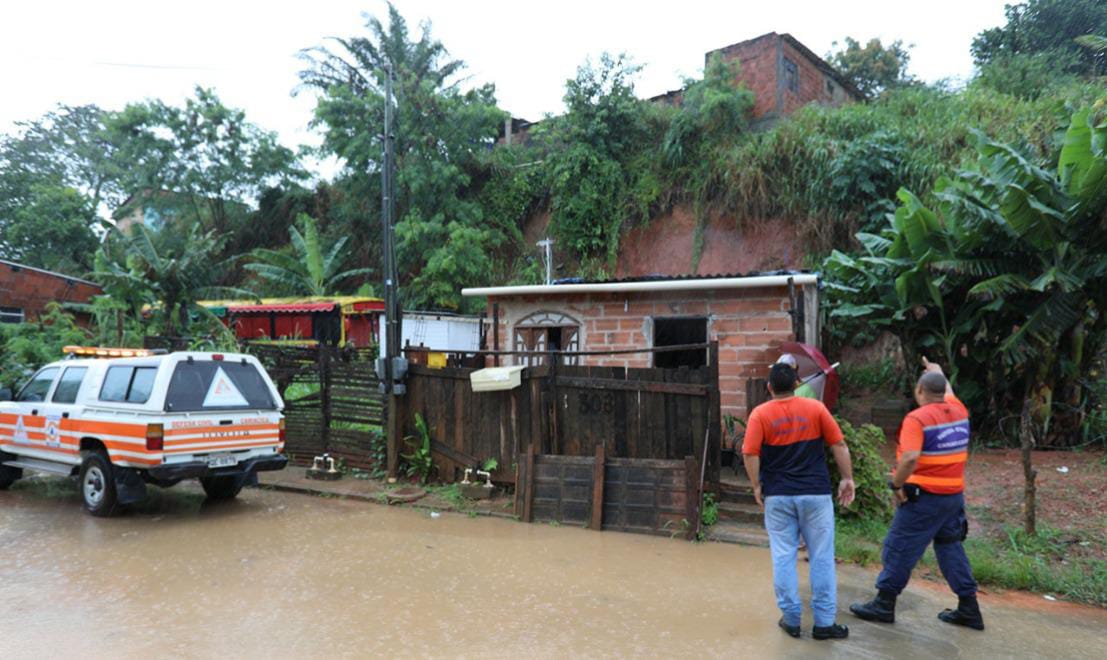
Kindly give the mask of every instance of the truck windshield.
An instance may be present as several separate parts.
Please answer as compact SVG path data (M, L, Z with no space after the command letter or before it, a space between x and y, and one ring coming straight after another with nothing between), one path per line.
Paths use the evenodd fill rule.
M276 409L275 404L266 381L256 367L250 363L206 360L194 360L178 363L172 375L167 391L165 410L173 412L246 409Z

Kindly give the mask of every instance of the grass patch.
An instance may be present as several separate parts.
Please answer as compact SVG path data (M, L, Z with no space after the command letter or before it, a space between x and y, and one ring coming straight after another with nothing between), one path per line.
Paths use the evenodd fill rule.
M964 542L976 580L982 585L1050 594L1078 602L1107 607L1107 561L1095 558L1070 558L1069 548L1075 543L1103 542L1095 539L1080 539L1051 528L1042 528L1036 537L1027 536L1021 529L1009 528L1002 538L971 537ZM836 528L836 554L840 558L863 566L880 563L882 544L889 525L879 521L865 520L841 520ZM938 566L931 546L920 562L921 567L937 572Z

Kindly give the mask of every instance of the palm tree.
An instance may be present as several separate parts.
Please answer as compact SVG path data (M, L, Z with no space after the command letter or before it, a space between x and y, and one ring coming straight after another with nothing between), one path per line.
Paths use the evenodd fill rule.
M163 332L170 338L188 325L188 310L199 298L214 297L256 297L253 293L242 289L214 285L226 263L213 262L223 243L212 231L203 231L195 223L185 233L167 232L153 232L140 224L128 244L129 261L139 277L148 283L160 305L163 316Z
M315 219L302 212L297 219L303 231L294 226L289 227L291 253L267 249L258 249L250 253L255 262L246 264L245 268L255 273L260 277L286 289L291 289L295 295L320 296L336 295L340 282L349 278L369 274L371 269L361 268L339 271L348 256L346 248L349 237L342 237L328 248L323 245Z

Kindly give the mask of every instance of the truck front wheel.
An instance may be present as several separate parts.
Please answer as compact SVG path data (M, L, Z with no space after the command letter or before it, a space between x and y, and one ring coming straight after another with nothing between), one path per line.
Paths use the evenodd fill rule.
M17 458L13 455L5 452L0 452L0 490L5 490L11 486L17 480L22 477L22 469L3 465L2 463Z
M219 477L211 477L201 478L200 481L207 498L211 500L230 500L235 498L239 493L243 485L244 480L240 477L236 476L221 476Z
M118 500L112 465L106 455L101 452L90 452L84 458L81 465L79 480L82 499L85 510L94 516L101 517L109 517L115 514L118 508Z

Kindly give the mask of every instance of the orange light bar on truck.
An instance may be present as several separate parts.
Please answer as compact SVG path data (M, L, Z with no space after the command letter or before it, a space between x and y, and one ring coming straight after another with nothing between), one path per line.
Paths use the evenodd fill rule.
M155 349L108 348L106 347L88 347L82 346L70 345L63 348L63 353L74 356L87 357L104 357L111 358L134 357L143 357L164 354L165 350Z

